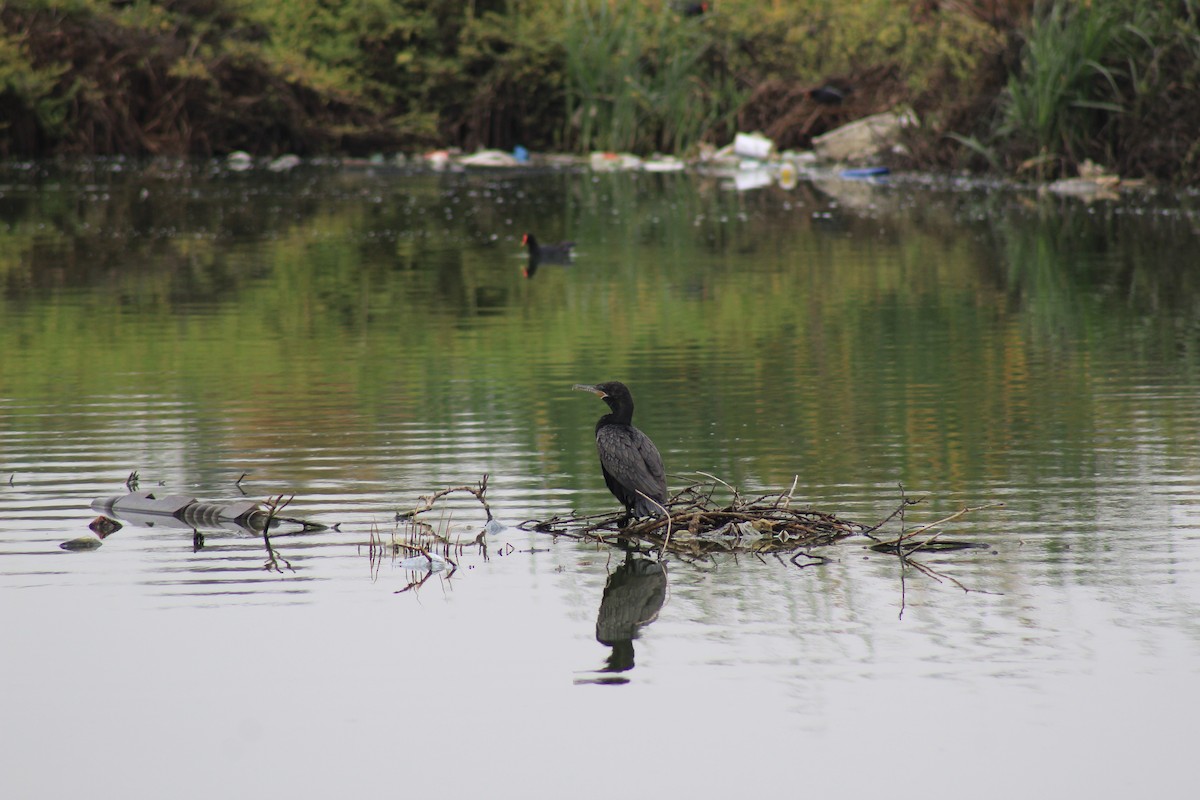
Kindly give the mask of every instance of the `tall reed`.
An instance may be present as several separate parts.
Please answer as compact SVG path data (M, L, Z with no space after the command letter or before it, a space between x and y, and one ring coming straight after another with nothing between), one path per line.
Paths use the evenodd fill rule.
M681 17L666 2L653 8L640 4L611 5L603 0L565 0L565 29L567 121L563 141L579 150L611 150L683 152L730 123L745 95L726 67L720 43L701 19Z
M1180 89L1195 93L1198 75L1195 58L1200 52L1200 31L1197 27L1197 0L1163 4L1146 0L1095 0L1085 3L1056 0L1041 7L1029 26L1021 68L1010 77L1002 103L1002 115L997 132L1010 156L1023 160L1022 167L1040 175L1053 174L1089 158L1117 168L1129 163L1129 150L1142 148L1146 137L1159 136L1165 121L1145 124L1165 102L1190 116L1192 105L1170 99Z

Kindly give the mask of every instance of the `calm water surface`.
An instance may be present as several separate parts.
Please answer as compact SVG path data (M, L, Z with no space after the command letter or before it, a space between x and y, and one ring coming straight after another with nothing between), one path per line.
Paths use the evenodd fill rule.
M902 178L881 186L829 180L739 194L715 178L574 173L425 175L303 167L288 175L226 174L203 165L99 163L82 167L9 165L0 170L0 607L7 646L0 662L0 787L6 797L328 796L353 792L439 791L450 797L722 796L750 791L866 797L1186 795L1200 699L1200 204L1195 197L1146 196L1096 204ZM422 578L395 558L372 558L371 539L405 533L394 517L430 491L489 478L488 497L502 523L614 508L596 465L591 430L604 405L570 385L612 379L628 382L638 402L636 422L656 440L677 488L707 471L753 495L796 487L797 502L869 522L889 514L903 492L922 499L907 521L928 523L969 504L1004 503L953 522L950 535L990 547L925 557L940 583L850 540L822 551L830 563L807 569L752 557L666 562L666 604L633 642L611 648L596 639L606 581L624 572L620 553L507 527L459 553L457 573ZM128 524L91 552L65 552L58 544L88 534L93 499L120 495L134 470L142 488L215 502L295 494L288 512L338 528L275 538L280 570L268 567L262 539L236 528L206 530L201 547L188 526ZM544 265L526 277L522 231L578 242L574 265ZM471 498L451 498L428 520L452 539L473 540L484 520Z

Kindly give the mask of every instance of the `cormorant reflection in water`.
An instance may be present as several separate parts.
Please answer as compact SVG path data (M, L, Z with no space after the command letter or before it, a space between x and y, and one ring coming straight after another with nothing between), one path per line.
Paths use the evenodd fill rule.
M625 561L612 572L606 583L596 623L597 642L613 648L601 673L617 673L631 670L634 666L634 641L642 628L655 620L665 601L667 585L666 565L627 551ZM626 682L626 679L598 679L593 682Z

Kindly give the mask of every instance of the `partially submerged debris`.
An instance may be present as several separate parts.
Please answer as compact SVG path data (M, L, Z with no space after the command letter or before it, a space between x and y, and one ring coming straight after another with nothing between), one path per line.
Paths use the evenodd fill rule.
M459 158L458 163L467 167L504 168L518 167L525 163L528 159L523 160L510 153L494 149L485 149Z
M733 144L733 153L739 157L755 159L762 161L770 159L775 150L775 143L770 139L757 132L751 133L743 133L739 132L735 136Z
M1124 181L1117 175L1108 173L1104 168L1086 159L1079 167L1079 177L1059 179L1040 188L1039 194L1048 193L1076 197L1088 203L1098 200L1114 200L1118 198L1120 189L1140 183Z
M227 529L260 535L267 555L263 569L282 573L284 569L295 571L291 564L272 544L271 536L326 530L327 526L301 519L282 516L278 513L289 504L293 498L279 495L262 502L246 500L226 503L202 503L191 497L180 495L159 495L145 489L116 497L98 498L92 502L92 507L136 525L192 530L193 551L198 552L205 548L205 538L200 529L216 530ZM98 536L84 536L61 543L60 547L69 550L93 550L101 546L103 538L122 528L121 522L101 514L89 526Z
M716 553L791 553L808 548L831 544L847 537L863 534L871 530L870 526L811 509L792 508L790 491L746 501L734 488L712 476L706 476L709 480L694 484L675 494L666 505L668 516L641 519L624 528L618 526L623 515L619 513L584 516L554 517L548 520L529 520L518 526L525 529L616 545L646 547L688 558L701 559ZM732 491L732 502L721 504L712 499L722 486Z
M302 531L324 530L326 526L301 519L273 516L270 504L251 500L203 503L192 497L181 495L158 494L150 490L140 490L118 497L98 498L92 502L92 507L134 524L150 525L163 524L186 528L234 528L261 532L270 520L278 533L278 523L284 522L294 526L298 525Z
M897 112L886 112L862 118L813 138L813 148L820 159L841 163L854 163L873 159L897 146L902 129L917 125L917 118L910 108Z
M89 524L89 527L101 540L112 534L120 530L123 526L119 522L101 514Z
M545 520L525 520L516 528L634 550L657 551L660 558L668 553L687 560L703 560L720 553L774 555L802 568L827 559L807 553L808 549L830 545L860 535L873 541L872 550L897 555L903 562L913 553L988 547L983 543L943 540L940 527L969 513L1003 506L999 503L964 508L937 521L912 528L905 528L905 509L920 502L902 494L896 509L873 525L842 518L834 514L793 505L796 480L788 491L745 499L735 487L708 473L699 473L704 479L676 493L665 504L666 516L645 517L623 527L624 510L603 514L555 516ZM485 535L502 527L494 518L485 497L488 479L486 473L477 485L450 487L419 498L420 504L412 510L397 513L396 519L408 525L398 539L394 532L389 543L373 534L368 548L373 562L381 556L402 557L401 566L431 573L446 566L434 564L437 552L449 563L451 575L456 567L450 553L461 554L464 545L437 534L431 526L416 520L416 515L434 510L441 499L456 492L473 495L487 513L487 523L471 543L486 550ZM891 539L881 538L881 532L896 519L902 530ZM722 503L714 499L719 490L732 496ZM800 557L810 560L801 565Z
M642 166L642 159L631 153L594 152L589 157L588 162L592 171L605 172L622 171L638 169Z
M890 541L880 540L879 533L890 521L899 518L903 526L904 509L919 502L902 497L896 510L872 526L813 509L792 507L795 482L789 491L748 499L742 498L738 490L716 477L704 474L706 481L695 483L674 495L667 504L668 515L640 520L621 528L622 513L580 516L554 517L548 520L527 520L519 528L628 548L657 550L660 555L668 553L685 559L702 560L719 553L764 555L768 553L801 567L825 561L808 553L808 549L830 545L854 536L864 536L877 542L875 549L904 556L921 549L958 549L979 546L969 542L939 542L940 533L928 535L934 528L973 511L994 507L998 504L966 508L940 521L901 533ZM716 502L713 497L722 487L733 495L728 502ZM809 563L798 563L801 556L810 559Z
M60 548L70 551L88 551L98 549L102 544L102 540L95 536L83 536L60 543Z
M366 547L369 559L372 579L376 578L385 561L411 574L409 582L395 593L402 593L418 589L435 574L443 572L448 580L458 569L458 561L469 547L477 547L486 560L487 552L485 533L494 528L492 519L471 541L453 540L447 536L440 534L430 525L422 521L397 515L399 524L386 539L373 524ZM453 490L433 494L431 503ZM481 488L477 497L483 502ZM481 483L481 487L486 485L486 475Z

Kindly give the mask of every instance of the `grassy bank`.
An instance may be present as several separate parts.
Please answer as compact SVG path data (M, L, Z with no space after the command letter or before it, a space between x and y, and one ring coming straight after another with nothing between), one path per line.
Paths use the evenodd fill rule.
M923 124L909 135L907 166L993 169L1046 176L1071 173L1086 158L1129 174L1188 180L1200 174L1195 96L1200 88L1199 1L1095 0L1085 3L988 0L833 3L828 0L712 0L701 14L682 0L627 4L604 0L346 0L335 11L319 0L192 0L104 2L97 0L17 0L0 8L0 156L43 156L63 153L209 155L231 151L363 154L439 146L551 149L578 152L601 149L690 153L702 142L722 144L737 130L763 130L783 148L807 147L812 137L853 119L904 104L914 106ZM828 85L844 92L840 103L824 103L811 90Z
M983 131L990 159L1009 169L1049 176L1072 171L1076 164L1089 159L1123 174L1192 181L1200 175L1200 106L1200 1L1154 2L1147 0L1093 0L1087 3L1047 3L1022 32L1024 46L1019 66L1009 75L993 124Z

